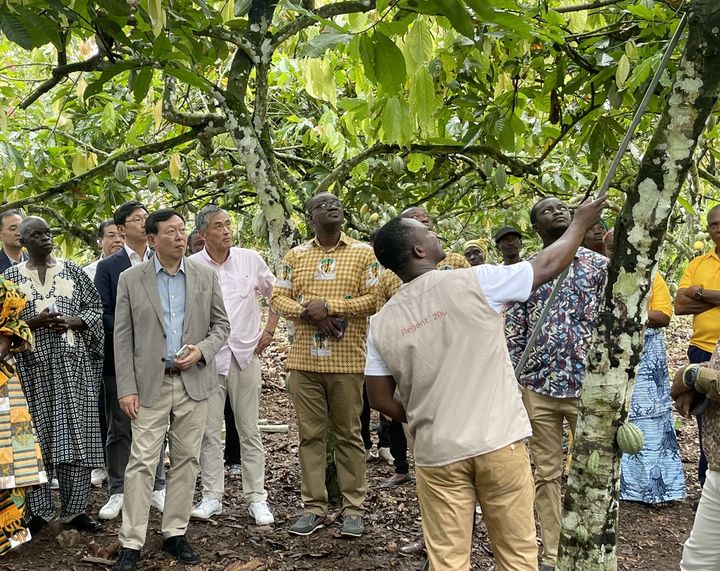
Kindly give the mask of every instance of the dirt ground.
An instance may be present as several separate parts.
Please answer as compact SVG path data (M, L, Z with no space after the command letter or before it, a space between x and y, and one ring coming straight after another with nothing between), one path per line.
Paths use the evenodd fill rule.
M290 433L264 433L263 438L267 451L266 485L276 522L273 526L257 527L252 522L242 498L241 481L227 478L223 514L210 522L191 522L187 538L202 557L203 564L187 568L191 571L210 570L238 571L269 570L419 570L425 561L422 556L402 557L396 552L401 545L421 537L419 512L413 483L388 491L378 489L378 483L393 473L392 466L375 462L368 464L369 491L367 499L366 531L362 538L351 540L340 538L338 526L332 523L308 538L292 537L287 532L288 525L301 513L299 493L298 437L293 409L284 387L283 345L274 345L264 358L262 404L262 416L274 423L290 424ZM681 418L679 429L682 455L688 487L688 500L661 507L649 507L628 503L622 503L620 517L619 569L636 571L678 568L683 543L692 527L695 503L700 493L696 475L698 452L695 423ZM0 570L87 570L109 568L104 561L116 548L119 519L106 523L104 533L57 537L64 530L61 524L53 522L33 541L0 560ZM177 567L161 550L160 514L151 508L147 541L139 568L150 571ZM680 321L667 333L671 370L683 361L689 330L687 321ZM495 569L482 519L480 515L473 545L472 569ZM89 513L94 516L107 499L107 490L94 488Z

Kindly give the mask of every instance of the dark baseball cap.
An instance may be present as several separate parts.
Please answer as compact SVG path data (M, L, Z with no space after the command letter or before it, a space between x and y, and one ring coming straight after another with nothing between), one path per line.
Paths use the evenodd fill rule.
M497 230L494 236L494 240L496 244L504 237L508 235L516 235L520 238L522 238L522 234L519 230L514 227L510 226L506 226L501 228Z

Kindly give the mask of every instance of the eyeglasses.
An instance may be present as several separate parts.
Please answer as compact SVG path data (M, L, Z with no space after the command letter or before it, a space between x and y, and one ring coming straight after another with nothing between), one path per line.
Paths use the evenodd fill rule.
M125 220L125 223L135 223L144 224L146 217L142 217L138 216L139 217L130 218Z
M342 203L338 200L323 200L308 210L311 212L316 209L319 208L323 210L327 210L332 207L336 207L340 209L344 209Z
M110 240L114 240L120 237L120 235L115 233L107 233L103 235L103 238Z

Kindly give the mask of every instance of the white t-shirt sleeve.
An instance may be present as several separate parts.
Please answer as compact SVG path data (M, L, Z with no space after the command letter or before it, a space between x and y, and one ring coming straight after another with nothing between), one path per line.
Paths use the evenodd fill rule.
M483 264L474 267L480 288L490 306L500 314L505 303L513 301L526 301L532 292L532 285L534 277L534 273L531 263L524 261L516 264L499 266L487 264Z
M390 371L387 367L379 353L377 351L374 342L371 330L368 328L367 341L366 362L364 374L368 376L382 376L391 375Z

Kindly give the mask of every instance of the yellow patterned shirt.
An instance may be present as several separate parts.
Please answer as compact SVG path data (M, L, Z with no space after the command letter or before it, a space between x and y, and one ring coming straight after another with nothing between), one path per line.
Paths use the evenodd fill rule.
M294 337L287 359L286 368L323 373L362 373L364 369L367 326L367 317L374 313L376 304L375 298L380 268L370 245L354 240L342 233L338 245L328 250L323 249L315 238L291 250L284 258L272 293L271 306L275 312L294 322ZM325 300L329 315L348 320L348 326L342 339L329 337L319 332L315 326L299 318L305 307L301 304L319 299Z
M376 292L377 302L377 311L398 291L403 282L393 271L385 269L381 274ZM440 262L436 265L438 270L448 270L466 268L470 268L469 264L463 255L451 252Z

